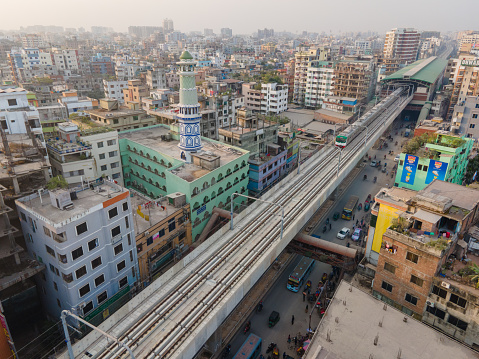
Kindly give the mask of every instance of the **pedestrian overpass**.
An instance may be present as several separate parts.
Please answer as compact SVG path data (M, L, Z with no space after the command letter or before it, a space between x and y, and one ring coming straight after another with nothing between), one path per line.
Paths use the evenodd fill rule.
M192 358L196 354L285 248L297 235L323 203L357 164L411 100L413 90L407 92L387 107L381 101L373 109L382 113L366 129L342 150L332 145L313 155L301 171L290 174L269 192L267 200L275 204L269 204L258 201L236 216L234 229L224 226L124 306L105 320L99 328L121 342L123 347L96 331L92 332L59 357L92 358L129 358L126 345L137 359ZM350 258L345 251L344 259Z

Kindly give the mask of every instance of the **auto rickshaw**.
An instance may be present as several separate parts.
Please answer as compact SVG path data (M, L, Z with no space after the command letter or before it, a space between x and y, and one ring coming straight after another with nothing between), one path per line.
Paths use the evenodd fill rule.
M268 324L270 328L274 326L280 319L280 314L278 312L274 311L273 310L269 317L269 321Z
M339 219L340 215L340 214L339 212L335 212L333 215L333 220L335 221Z
M364 207L364 211L366 212L369 211L370 207L370 204L369 203L365 203Z
M279 351L277 347L275 346L272 352L272 356L274 359L278 359L279 357Z

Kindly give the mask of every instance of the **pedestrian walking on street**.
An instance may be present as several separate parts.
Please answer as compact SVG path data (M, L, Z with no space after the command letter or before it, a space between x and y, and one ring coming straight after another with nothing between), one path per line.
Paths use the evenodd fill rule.
M305 309L305 313L307 313L309 308L309 305L307 304Z
M358 225L359 221L357 219L356 222L356 227Z
M283 359L287 358L286 357L286 353L284 351L283 353Z
M354 222L355 217L354 213L352 218L353 220Z
M329 226L329 230L331 230L332 226L330 222Z
M294 337L294 343L296 347L297 344L297 337ZM294 319L294 316L293 317Z
M291 344L291 338L289 334L288 336L288 341L287 339L289 345L290 342Z
M294 315L292 315L292 317L291 322L293 326L294 323L294 318L295 320Z
M305 300L306 296L306 292L303 292L303 303Z

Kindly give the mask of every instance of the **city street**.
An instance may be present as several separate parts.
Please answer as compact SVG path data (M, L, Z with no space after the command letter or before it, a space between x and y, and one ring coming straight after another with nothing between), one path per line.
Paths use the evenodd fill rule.
M288 334L292 338L300 333L304 335L309 325L309 314L312 308L312 303L303 302L302 292L294 293L286 289L287 279L302 256L298 255L279 278L276 284L264 299L264 307L261 313L254 312L250 317L251 329L248 333L243 334L244 322L240 325L241 330L233 337L230 357L234 356L250 333L254 333L262 338L263 342L262 354L267 358L271 353L266 354L266 350L270 342L275 342L278 346L281 357L284 351L288 355L296 357L296 353L287 344ZM388 148L380 150L372 148L368 153L374 159L381 160L381 168L386 161L389 174L383 173L377 168L371 167L369 160L364 163L361 171L339 200L334 205L325 217L330 219L331 227L326 233L322 233L325 222L317 223L311 233L318 235L323 239L338 244L345 245L349 242L353 248L357 244L351 240L350 236L343 240L336 238L336 235L341 228L346 227L351 229L357 220L364 219L368 225L370 211L354 210L355 221L347 221L340 218L336 221L332 221L334 212L341 212L346 203L351 195L357 195L363 206L368 194L374 197L379 190L388 185L393 187L395 177L391 178L391 169L396 163L393 158L400 153L402 143L407 141L407 138L401 137L401 129L404 133L405 126L411 123L406 121L401 122L397 120L392 127L398 129L398 135L395 135L396 130L392 130L393 141L387 140ZM323 273L330 273L332 269L330 265L317 261L313 271L310 276L314 287L316 287ZM268 319L273 309L281 314L281 320L272 328L268 328ZM315 328L319 323L319 313L314 310L311 317L311 328ZM295 318L294 325L291 324L292 314ZM307 304L309 305L308 313L304 313ZM372 183L375 175L378 179L376 183ZM391 155L387 154L391 149L395 153ZM362 180L365 173L368 180ZM403 128L398 128L402 122ZM399 145L394 146L397 140ZM386 160L383 159L386 153Z
M317 310L311 311L314 304L307 301L303 302L303 298L302 291L295 293L286 288L287 281L289 276L302 257L297 255L279 278L275 286L266 296L263 301L264 306L262 311L253 313L250 318L251 324L251 329L248 333L244 334L244 323L241 327L241 331L237 333L230 343L232 345L231 352L229 357L233 357L251 332L261 337L263 341L262 354L267 358L271 353L266 354L266 350L270 342L275 342L278 346L281 358L284 351L285 353L293 357L297 357L292 348L289 350L287 342L288 334L292 338L299 333L304 336L309 326L309 314L312 311L311 321L311 328L316 328L319 323L319 315ZM316 261L315 266L308 279L312 280L312 288L316 288L324 272L329 274L332 270L331 266L321 262ZM281 317L278 323L272 328L268 328L268 319L272 311L278 311ZM292 314L295 317L294 324L291 324ZM308 305L308 313L305 313L306 305Z
M364 212L364 203L369 193L373 199L380 189L387 186L391 187L394 185L395 175L391 179L391 169L398 163L393 160L401 151L401 144L409 139L401 136L401 129L404 133L405 126L412 123L411 121L401 121L397 120L393 124L394 128L398 127L403 123L403 128L398 130L398 135L395 136L396 130L392 130L393 141L387 140L388 147L382 150L372 149L367 152L373 160L375 155L377 160L381 160L381 169L387 162L387 172L383 173L380 169L376 168L370 166L371 161L367 160L363 165L362 169L350 186L346 190L342 196L334 205L326 216L330 221L331 225L331 229L323 233L323 229L326 224L325 221L315 224L312 233L319 236L323 239L338 244L345 245L349 242L352 245L356 244L349 238L342 240L336 237L338 231L345 227L349 228L352 234L356 220L364 219L368 225L370 210ZM334 222L333 218L333 214L337 212L341 213L351 195L359 196L359 200L358 204L362 203L362 210L354 210L354 220L348 221L340 218ZM377 178L377 183L372 182L375 175ZM393 155L388 154L389 151L394 151ZM364 175L367 175L367 179L363 180ZM397 147L395 144L396 140L398 143ZM386 160L383 159L386 154Z

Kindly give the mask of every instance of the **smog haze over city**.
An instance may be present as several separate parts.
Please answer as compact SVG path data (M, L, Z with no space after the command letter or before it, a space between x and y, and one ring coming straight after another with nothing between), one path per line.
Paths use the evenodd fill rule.
M85 0L74 3L57 0L23 0L22 7L29 10L21 13L21 16L10 16L19 11L17 2L2 0L0 9L3 14L0 29L7 30L17 30L20 26L41 25L56 25L70 28L75 27L106 26L120 32L126 32L128 25L151 26L160 26L162 19L167 17L175 20L175 27L185 32L200 31L204 28L211 28L216 31L224 27L232 28L236 34L246 34L254 32L258 28L274 28L277 32L286 31L333 32L384 31L394 27L413 27L423 30L432 28L442 31L456 31L462 29L474 29L478 27L477 16L479 9L479 0L462 0L452 3L446 0L405 0L398 2L379 0L344 0L340 1L310 0L245 0L238 2L215 0L196 1L192 0L175 1L159 0L141 0L133 2L125 0Z

